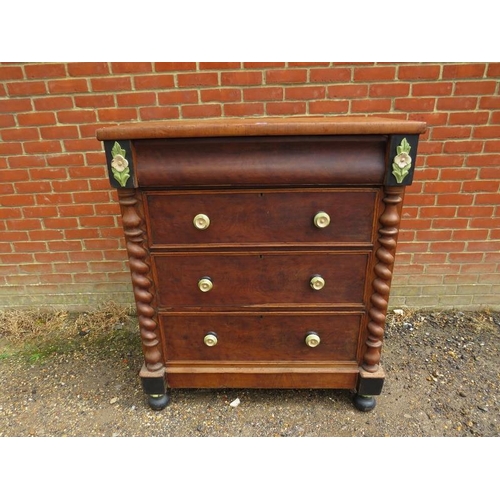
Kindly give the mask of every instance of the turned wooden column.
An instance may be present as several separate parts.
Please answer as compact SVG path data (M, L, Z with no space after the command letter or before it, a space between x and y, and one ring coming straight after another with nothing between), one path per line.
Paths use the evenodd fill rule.
M161 349L154 300L154 289L145 232L141 195L138 189L118 189L119 202L121 208L122 218L133 288L137 311L143 352L146 370L150 372L157 372L163 370L164 366Z

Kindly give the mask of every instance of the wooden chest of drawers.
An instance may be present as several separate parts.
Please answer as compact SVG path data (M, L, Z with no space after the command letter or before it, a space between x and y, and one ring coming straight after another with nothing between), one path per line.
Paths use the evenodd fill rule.
M385 381L380 359L404 190L412 181L419 134L425 130L425 123L373 118L308 118L213 120L131 124L100 129L96 136L104 142L111 184L118 190L145 362L140 375L151 408L162 409L168 402L167 388L334 388L355 390L354 405L364 411L372 409Z

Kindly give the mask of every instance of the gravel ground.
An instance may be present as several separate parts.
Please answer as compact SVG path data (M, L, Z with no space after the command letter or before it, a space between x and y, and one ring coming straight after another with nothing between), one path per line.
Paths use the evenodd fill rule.
M170 406L159 412L149 410L137 375L142 362L135 317L115 311L73 317L63 314L39 317L19 316L16 323L5 316L0 332L0 436L54 436L200 437L205 436L300 437L344 437L379 436L402 437L474 436L495 437L500 436L500 380L498 366L500 338L500 312L483 311L469 312L446 311L436 312L403 311L389 314L382 360L387 379L375 409L367 414L353 408L350 391L328 390L172 390ZM236 408L229 404L238 398L241 402ZM23 330L19 317L26 323Z

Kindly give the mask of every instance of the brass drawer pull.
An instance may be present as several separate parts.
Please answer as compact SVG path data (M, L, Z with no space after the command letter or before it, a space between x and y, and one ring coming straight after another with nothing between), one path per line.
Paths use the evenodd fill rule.
M198 284L198 288L203 292L208 292L213 288L213 284L212 280L208 277L204 277L199 280Z
M330 223L330 216L325 212L322 211L317 213L314 217L314 222L315 226L321 229L327 227Z
M205 335L204 340L205 345L209 347L212 347L216 345L218 341L217 336L215 332L209 332L209 333Z
M193 222L194 226L198 229L200 230L204 230L208 228L210 224L210 220L208 216L204 214L199 214L194 217Z
M317 347L320 343L321 340L319 336L316 332L308 332L307 337L306 335L305 341L306 345L312 348Z
M310 286L315 290L321 290L325 285L325 281L321 276L317 275L318 276L313 276L310 281Z

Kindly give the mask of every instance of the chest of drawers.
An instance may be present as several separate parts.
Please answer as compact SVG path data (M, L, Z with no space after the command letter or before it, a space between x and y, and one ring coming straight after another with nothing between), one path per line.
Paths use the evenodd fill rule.
M168 388L332 388L353 390L355 407L367 411L375 406L375 395L380 394L385 377L380 359L404 190L412 181L419 135L426 127L422 122L369 118L302 118L286 119L209 120L130 124L100 129L96 137L104 143L111 184L118 192L144 357L140 378L152 409L162 409L169 403Z

